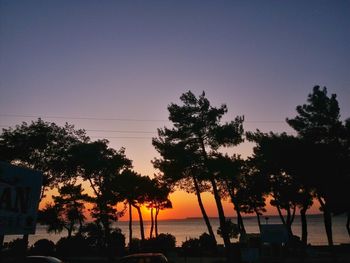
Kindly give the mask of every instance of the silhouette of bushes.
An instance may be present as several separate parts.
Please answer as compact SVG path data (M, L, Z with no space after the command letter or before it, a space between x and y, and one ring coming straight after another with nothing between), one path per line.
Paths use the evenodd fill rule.
M168 233L164 234L165 233L162 233L157 236L159 237L154 238L154 240L156 247L160 249L161 252L165 253L175 249L176 245L176 237Z
M144 240L141 240L136 238L132 239L130 243L129 244L129 253L150 252L160 252L166 254L169 252L174 250L176 246L176 240L175 236L172 235L167 233L168 234L161 233L157 237Z
M203 251L209 251L211 252L215 251L216 247L215 239L214 241L209 234L205 233L203 233L199 238L200 247L202 250Z
M128 250L130 254L134 253L138 253L142 251L142 242L141 240L137 238L133 238L129 243L129 247Z
M55 243L47 239L41 239L37 241L30 247L29 253L33 255L38 255L53 256L55 253Z
M187 256L204 256L202 255L208 256L216 254L217 250L217 247L214 240L211 238L209 234L205 233L204 233L198 238L191 238L188 240L182 243L182 247L183 253Z
M26 245L24 240L19 238L18 238L4 244L4 248L5 250L4 254L11 256L24 256L26 252Z
M111 241L110 250L111 248L110 254L114 256L121 256L125 254L125 248L126 244L125 241L125 237L123 233L122 235L121 229L118 228L112 232L111 235Z
M200 242L198 238L191 238L182 243L182 247L184 255L189 256L198 256L200 253Z
M83 236L77 235L79 236L73 236L69 238L65 237L60 239L56 244L56 251L57 255L62 257L81 256L87 256L92 254L92 250L87 241Z

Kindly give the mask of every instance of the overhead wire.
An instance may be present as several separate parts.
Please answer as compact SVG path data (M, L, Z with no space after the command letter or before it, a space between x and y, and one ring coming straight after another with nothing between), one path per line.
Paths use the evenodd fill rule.
M0 113L0 116L7 117L11 117L32 118L39 118L56 119L83 120L87 120L108 121L119 121L138 122L169 122L169 120L165 119L145 119L123 118L113 118L91 117L69 116L60 116L30 115L14 114ZM279 120L246 120L243 122L248 123L285 123L285 121Z
M169 120L152 119L120 118L113 118L91 117L69 116L60 116L38 115L15 114L1 113L0 112L0 116L4 117L27 118L59 119L80 120L86 120L109 121L116 121L139 122L168 122ZM116 130L110 129L112 130L106 129L82 129L88 132L100 132L104 133L137 134L152 134L156 135L157 131L133 130ZM93 135L88 137L92 138L121 139L152 139L152 137L140 136L103 136ZM277 120L245 120L244 123L285 123L285 121ZM0 125L0 127L7 128L15 125Z

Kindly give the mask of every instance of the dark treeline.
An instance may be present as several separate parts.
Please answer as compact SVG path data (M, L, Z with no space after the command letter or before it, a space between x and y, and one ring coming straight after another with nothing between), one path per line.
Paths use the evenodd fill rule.
M295 136L284 133L264 133L258 130L247 132L243 130L244 116L237 116L233 121L222 123L222 118L227 112L226 104L216 107L211 105L204 92L197 97L190 91L182 94L180 104L170 104L168 108L171 127L158 128L158 136L152 139L152 144L161 156L152 160L153 165L159 172L153 179L139 174L132 170L132 161L126 157L124 149L115 150L109 147L107 140L92 141L83 130L76 130L71 124L60 127L53 123L44 122L40 119L30 124L24 123L13 128L4 129L0 137L0 160L42 171L44 175L42 198L49 188L57 188L59 195L53 197L53 201L40 211L39 221L48 225L48 231L61 231L66 228L69 237L74 233L86 233L94 227L99 229L101 234L100 246L108 248L112 242L111 237L114 230L111 224L128 211L130 219L129 242L133 240L132 223L132 208L137 210L140 222L141 240L145 239L141 206L151 208L152 224L149 237L158 236L157 220L160 210L173 207L169 198L170 192L180 189L195 194L212 243L216 245L215 230L223 238L228 259L230 256L231 239L237 232L243 237L246 233L242 214L255 214L260 226L260 217L265 211L267 197L271 195L271 205L275 207L290 236L293 236L292 227L297 209L300 213L302 226L302 242L307 245L307 212L316 199L320 204L329 245L333 246L332 229L332 215L347 214L348 218L346 227L349 234L350 200L349 192L350 178L350 119L344 121L340 120L340 111L336 95L328 96L326 88L316 86L308 97L306 103L296 107L297 115L285 121L297 132ZM221 229L213 230L201 198L202 192L211 192L215 201ZM245 140L255 143L253 155L245 159L236 154L229 156L224 148L237 146ZM222 200L229 200L237 216L237 222L233 223L225 217ZM95 222L85 225L86 202L93 204L90 213ZM93 193L90 197L83 190L81 182L89 183ZM123 203L121 210L116 209L118 203Z
M48 189L57 189L58 195L52 195L52 203L47 203L45 207L39 211L38 222L47 225L48 232L60 232L66 229L68 238L72 237L73 233L89 238L94 237L94 245L100 249L104 254L112 252L113 238L120 230L112 228L112 223L116 221L129 210L130 222L129 240L132 240L132 208L136 209L139 216L141 236L143 241L146 237L143 226L141 206L146 206L151 210L152 220L152 227L148 237L158 236L157 220L160 210L173 207L169 198L170 189L155 179L141 175L132 170L132 161L126 157L124 148L117 150L110 148L107 140L91 141L84 130L75 130L74 126L66 124L62 127L39 119L29 124L24 122L14 128L4 129L0 137L0 160L33 169L43 172L42 201ZM87 183L90 187L90 191L83 191L82 182ZM88 212L93 219L93 223L85 223ZM93 208L86 209L87 203ZM122 207L118 211L117 207Z
M297 117L285 120L298 133L295 137L286 133L264 133L258 130L244 133L243 128L244 116L238 116L231 122L222 123L221 119L227 111L226 105L212 107L204 92L198 98L190 91L180 96L181 104L172 104L168 105L169 117L173 127L158 128L158 137L153 139L153 144L161 157L153 160L154 166L162 172L158 176L159 180L175 188L183 189L195 194L211 239L216 242L213 230L202 202L201 195L204 191L210 191L214 197L220 222L219 234L223 238L228 258L230 256L231 238L235 229L230 221L225 217L221 201L226 198L231 201L237 216L237 230L243 237L246 231L241 213L255 213L260 226L260 216L265 210L267 196L272 196L271 205L275 207L290 236L293 237L292 228L297 208L300 212L302 227L302 242L307 245L307 225L306 214L316 198L320 204L329 245L333 246L332 229L332 215L348 213L347 228L349 235L350 198L348 189L350 184L350 118L344 122L340 120L340 111L336 95L328 96L326 88L315 86L306 103L296 107ZM255 143L254 152L252 156L244 160L238 155L229 156L224 149L241 143L245 139Z

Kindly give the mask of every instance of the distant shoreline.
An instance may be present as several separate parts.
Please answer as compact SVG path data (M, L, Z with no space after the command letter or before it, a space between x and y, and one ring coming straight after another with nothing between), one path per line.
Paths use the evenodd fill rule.
M172 221L191 220L199 220L204 219L201 217L186 217L184 218L163 219L158 219L158 221ZM262 221L263 220L267 217L270 218L279 218L279 215L261 215L260 217ZM256 219L256 216L254 215L243 215L243 219ZM315 214L307 214L307 217L320 217L324 215L320 213L319 213ZM218 217L207 217L211 220L217 220L220 218ZM229 219L237 219L237 217L235 216L230 216L225 218ZM120 219L117 221L122 222L127 222L130 220L124 219ZM133 222L139 222L139 220L137 219L133 219ZM151 220L142 220L145 222L151 222ZM294 216L296 217L300 217L299 213ZM343 215L338 215L341 216Z

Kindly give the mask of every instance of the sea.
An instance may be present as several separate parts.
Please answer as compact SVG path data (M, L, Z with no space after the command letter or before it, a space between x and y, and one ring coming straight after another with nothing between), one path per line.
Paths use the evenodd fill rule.
M191 238L198 238L202 233L206 232L206 226L202 218L185 218L187 219L163 220L158 222L158 233L168 233L174 235L176 238L176 245L181 246L183 242ZM307 215L308 227L308 242L312 245L327 245L327 239L322 215ZM350 239L346 227L347 216L343 215L333 216L333 238L335 244L341 244L350 243ZM65 231L58 233L47 233L45 225L37 225L36 232L35 234L29 236L29 245L33 244L40 239L48 239L56 243L61 238L67 236L67 232ZM244 217L244 222L247 233L259 233L259 229L256 217ZM128 238L129 234L128 229L129 225L129 221L120 221L115 223L114 227L117 227L121 229L126 238L126 243L128 243ZM262 224L281 224L281 219L277 216L262 216L261 219ZM301 236L301 223L300 216L297 215L292 226L293 235ZM140 230L138 221L133 221L133 237L140 238ZM219 226L219 222L218 218L211 218L210 220L215 233ZM7 242L22 237L15 235L6 235L4 241ZM150 225L150 221L145 221L144 224L146 237L149 236ZM223 242L221 238L217 236L217 242L222 244ZM232 218L232 222L236 222L236 218Z

